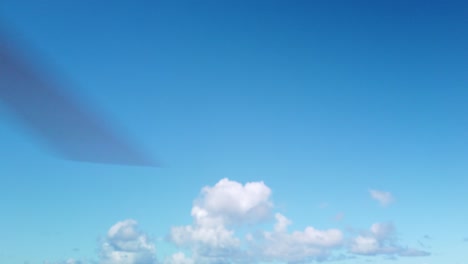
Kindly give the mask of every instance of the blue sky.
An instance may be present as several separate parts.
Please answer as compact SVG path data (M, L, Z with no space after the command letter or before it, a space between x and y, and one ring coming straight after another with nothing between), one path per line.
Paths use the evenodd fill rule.
M180 251L197 263L246 262L247 256L256 262L272 260L282 263L296 251L298 260L309 261L342 259L342 263L461 263L468 258L466 195L468 166L467 114L468 6L460 1L325 1L116 1L110 4L87 1L50 1L4 0L0 6L2 21L22 35L42 55L45 67L71 81L73 91L85 101L99 108L119 130L130 135L164 165L161 169L73 162L55 158L11 116L7 108L0 103L0 203L1 263L61 263L71 258L77 263L155 263L153 258L170 263L189 263L170 256ZM227 237L223 249L194 234L201 230L236 231ZM296 237L319 234L336 242L327 245ZM286 233L275 227L282 215L293 221ZM249 233L260 234L251 246L244 236ZM289 236L294 231L303 232L307 226L324 233L299 233ZM111 258L128 254L130 246L135 246L131 257L118 260ZM194 208L200 209L206 216L190 215ZM129 232L112 234L111 227ZM236 247L237 238L245 247L243 251ZM265 231L278 239L269 241ZM268 255L268 248L281 255ZM297 247L312 250L297 253ZM174 238L185 231L183 240ZM339 231L340 236L325 230ZM290 241L289 247L280 241ZM247 218L255 223L245 224Z

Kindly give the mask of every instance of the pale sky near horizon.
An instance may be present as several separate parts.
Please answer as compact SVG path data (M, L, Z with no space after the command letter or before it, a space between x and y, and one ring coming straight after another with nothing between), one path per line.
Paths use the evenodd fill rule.
M38 51L48 69L54 69L71 82L75 93L94 106L165 166L150 168L74 162L58 159L45 150L38 139L23 128L0 101L0 259L1 264L60 264L97 263L101 264L288 263L340 262L344 264L373 263L426 264L465 263L468 258L468 161L468 48L468 4L462 1L265 1L227 0L123 1L3 0L0 4L0 20L14 29Z

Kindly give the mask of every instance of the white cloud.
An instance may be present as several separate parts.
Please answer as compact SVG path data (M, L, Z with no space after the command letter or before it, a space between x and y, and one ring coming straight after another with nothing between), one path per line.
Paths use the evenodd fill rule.
M357 254L361 254L365 255L374 254L379 251L380 247L379 242L376 238L367 236L357 236L359 237L355 238L353 243L351 247L351 252Z
M193 264L195 263L193 259L186 257L184 253L180 252L174 254L163 263L166 264Z
M221 226L193 226L173 227L171 231L171 239L176 245L181 246L203 245L212 248L235 248L240 245L240 241L234 237L234 231L226 229L224 226L220 225Z
M393 202L394 201L394 197L393 196L390 192L375 190L370 190L369 192L372 198L377 201L383 206L387 206Z
M410 248L405 247L398 245L395 236L395 230L392 224L384 223L377 223L372 225L369 231L364 234L360 235L353 239L349 251L354 254L371 256L378 255L399 256L403 257L426 256L430 254L428 252Z
M284 261L290 263L308 261L312 259L321 259L326 258L329 254L331 249L339 247L343 241L343 235L341 231L337 229L322 230L318 230L312 227L306 227L304 231L295 231L291 233L287 233L287 228L292 222L282 215L278 213L276 216L276 224L273 232L263 232L261 238L253 242L260 243L254 246L254 252L257 252L255 256L263 261Z
M108 232L106 239L102 246L100 264L153 264L157 263L156 258L156 249L154 244L150 242L148 236L137 229L137 221L129 219L129 220L121 221L112 226Z
M390 239L393 237L395 230L393 224L389 223L376 223L371 226L370 230L373 236L377 238L378 239Z
M192 209L193 225L177 227L172 228L170 234L170 240L178 246L187 247L191 248L198 262L203 261L209 263L217 263L236 258L241 257L241 241L234 235L234 230L230 228L244 224L258 223L268 218L271 212L272 204L270 200L271 190L262 182L254 182L243 185L237 182L227 179L223 179L212 187L206 187L202 189L200 197L196 200Z
M287 218L281 214L277 213L275 216L276 220L275 228L275 232L281 233L286 231L288 226L292 224L292 222Z
M202 189L200 197L196 200L192 209L193 225L173 227L170 234L170 240L177 245L190 248L195 262L200 263L214 263L235 262L250 263L258 260L291 261L299 261L327 256L330 250L341 245L343 238L342 232L336 229L321 231L309 226L305 230L288 233L287 228L292 222L281 214L276 214L276 223L272 232L262 232L256 236L249 234L245 242L235 235L234 228L264 221L272 214L273 204L271 200L271 190L262 182L254 182L243 184L224 178L212 187L206 187ZM248 248L242 246L247 244Z
M271 191L263 182L253 182L242 184L225 178L221 180L213 187L204 187L198 200L196 201L192 211L192 215L199 225L211 225L217 222L226 225L238 225L246 223L258 223L268 218L272 208L272 202L270 201Z

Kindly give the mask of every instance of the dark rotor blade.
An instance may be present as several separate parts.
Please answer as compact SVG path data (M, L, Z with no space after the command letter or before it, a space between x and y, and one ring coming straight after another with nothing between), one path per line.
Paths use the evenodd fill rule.
M64 158L79 161L127 165L148 166L156 166L154 162L138 148L110 128L103 118L91 111L89 105L80 104L76 98L68 94L49 78L39 72L38 67L34 68L32 64L28 64L15 49L16 45L4 36L0 35L0 100L28 127L51 147L58 154Z

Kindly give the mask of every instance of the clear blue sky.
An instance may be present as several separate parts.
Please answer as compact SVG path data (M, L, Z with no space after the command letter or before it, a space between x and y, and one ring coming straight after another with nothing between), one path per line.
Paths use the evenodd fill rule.
M1 20L21 33L40 53L47 65L72 80L74 91L98 108L116 124L166 165L161 168L143 168L65 161L51 156L32 135L23 130L0 102L0 263L57 263L70 258L88 263L99 262L109 228L121 220L135 219L140 229L156 244L157 258L161 261L179 249L169 239L171 227L191 225L194 220L190 213L202 187L213 186L224 178L243 184L262 181L271 189L272 213L280 212L293 222L288 231L301 230L310 225L319 230L339 229L344 235L342 246L330 251L330 257L345 256L344 263L408 263L429 264L462 263L468 259L468 212L466 208L468 201L468 4L458 1L113 1L63 1L3 0L0 6ZM380 247L364 256L351 248L358 235L378 242L426 253L417 257L383 253ZM366 231L375 223L392 223L396 231L391 242ZM273 230L274 219L269 219L255 227L235 227L237 237L247 230ZM371 197L370 189L388 193L394 199L384 206ZM186 248L186 255L191 256L192 248Z

